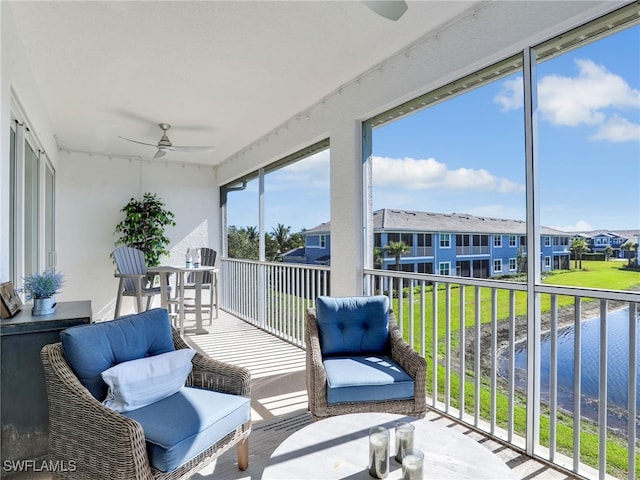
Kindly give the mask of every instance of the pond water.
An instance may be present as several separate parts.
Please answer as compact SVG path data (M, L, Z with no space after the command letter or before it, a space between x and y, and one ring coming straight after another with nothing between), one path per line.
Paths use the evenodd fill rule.
M609 313L607 317L608 361L607 376L608 417L607 426L627 432L628 403L629 349L628 333L629 308ZM598 421L598 415L600 332L600 317L581 322L581 350L582 362L581 385L581 412L583 416ZM558 330L557 347L558 366L557 379L557 401L558 407L569 412L573 412L574 350L574 337L575 327L571 325ZM550 333L546 333L541 336L541 399L547 403L549 399L550 371ZM515 347L515 378L516 388L526 391L527 341L518 343ZM505 378L509 376L508 351L504 351L499 358L499 374ZM636 371L636 410L640 414L640 366ZM637 318L637 326L636 351L640 353L640 317ZM640 415L636 419L636 423L640 429Z

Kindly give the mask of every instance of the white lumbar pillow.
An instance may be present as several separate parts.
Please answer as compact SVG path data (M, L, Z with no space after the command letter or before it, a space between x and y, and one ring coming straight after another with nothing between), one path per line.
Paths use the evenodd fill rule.
M192 369L191 360L195 354L195 350L189 349L178 349L178 350L157 355L120 363L102 372L102 377L108 387L108 393L102 404L118 412L124 412L137 409L155 402L174 394L184 386L187 378Z

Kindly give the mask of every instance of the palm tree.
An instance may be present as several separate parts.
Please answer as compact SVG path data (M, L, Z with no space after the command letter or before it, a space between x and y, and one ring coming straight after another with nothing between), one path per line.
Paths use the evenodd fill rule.
M401 241L392 241L387 245L383 248L387 251L388 255L395 257L396 265L396 271L400 271L400 260L402 255L408 253L411 249L405 242Z
M379 247L374 247L373 252L373 258L374 268L382 268L383 262L383 253L381 248Z
M589 249L586 240L582 238L577 237L572 240L570 248L574 255L574 268L578 269L578 260L579 262L579 268L582 269L582 254L589 251Z
M636 251L638 251L639 244L635 243L630 240L629 240L620 246L621 250L626 251L630 252L629 253L627 257L628 261L629 268L632 264L632 260L633 256L631 252Z
M281 254L285 253L289 240L290 235L291 227L280 223L272 229L272 235L274 239L278 246L278 253Z
M604 250L605 260L605 261L609 261L609 260L614 252L613 246L612 248L611 245L607 245Z

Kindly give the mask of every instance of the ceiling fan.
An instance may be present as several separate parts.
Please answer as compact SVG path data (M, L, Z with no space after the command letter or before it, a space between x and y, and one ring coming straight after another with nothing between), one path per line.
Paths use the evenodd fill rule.
M151 144L130 139L125 137L120 136L118 137L135 143L155 147L158 149L153 159L156 159L164 156L168 151L172 151L196 153L204 153L214 151L216 148L209 146L174 146L169 139L166 132L171 128L171 125L167 123L158 123L159 126L163 133L161 138L157 144Z
M396 21L400 19L408 9L408 6L405 0L362 0L367 7L379 15L390 20Z

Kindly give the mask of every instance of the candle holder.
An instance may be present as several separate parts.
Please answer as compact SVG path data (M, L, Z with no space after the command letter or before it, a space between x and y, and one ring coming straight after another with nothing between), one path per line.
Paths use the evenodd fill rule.
M411 448L406 450L404 453L404 457L402 463L402 480L423 480L423 473L424 455L422 451L418 449Z
M389 431L383 427L377 426L371 428L369 434L369 473L372 477L382 479L386 478L388 476L389 468Z
M398 422L395 427L395 460L400 463L403 461L404 453L407 449L412 449L414 445L414 432L415 428L412 424L404 422Z

